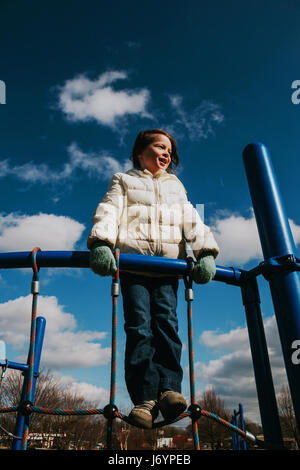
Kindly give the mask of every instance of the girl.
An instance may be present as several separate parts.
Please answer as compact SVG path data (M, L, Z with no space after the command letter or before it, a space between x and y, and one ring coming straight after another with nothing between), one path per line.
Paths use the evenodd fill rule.
M90 267L94 272L103 276L113 275L116 271L116 265L112 250L119 248L121 253L132 253L186 259L186 242L189 244L197 261L193 271L193 278L196 283L207 283L214 277L216 271L215 260L219 250L211 231L201 220L197 212L187 198L185 188L173 172L179 164L176 141L167 133L159 128L140 132L136 138L131 157L134 168L125 173L117 173L113 176L107 192L97 207L93 219L93 226L88 237L87 245L90 250ZM139 273L120 271L120 280L123 302L126 338L125 361L125 378L128 391L134 406L128 418L134 425L151 428L160 410L165 420L173 420L185 410L187 404L181 393L182 371L180 364L182 344L178 335L178 322L176 313L178 281L177 277L148 273Z

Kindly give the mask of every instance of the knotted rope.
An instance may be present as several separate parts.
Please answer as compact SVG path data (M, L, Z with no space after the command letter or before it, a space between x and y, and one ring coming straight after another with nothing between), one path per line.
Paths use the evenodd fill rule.
M189 274L184 277L185 287L185 299L187 303L188 336L189 360L190 391L190 398L191 404L190 408L192 420L192 426L194 442L194 446L196 450L200 450L200 447L198 431L198 424L197 420L199 417L197 412L199 408L196 401L195 386L194 358L193 339L192 312L192 301L194 300L193 289L193 285L192 272L194 268L194 263L192 258L188 258Z
M27 381L26 402L31 403L33 398L32 395L33 375L34 371L34 355L35 351L36 329L37 308L37 304L39 291L39 270L36 259L37 252L40 251L40 248L35 248L31 254L31 259L33 272L32 285L31 283L32 303L31 326L30 339L30 343L28 357L28 365L29 367L27 377ZM27 414L25 421L23 436L22 441L22 450L25 450L27 446L27 441L29 433L29 428L30 418Z
M117 410L115 405L116 385L116 366L117 344L117 300L119 293L119 259L120 251L118 248L115 252L115 257L117 270L112 280L111 292L112 300L112 328L111 351L111 367L110 390L110 401L108 407L106 407L107 423L107 448L110 450L112 447L112 440L113 412Z

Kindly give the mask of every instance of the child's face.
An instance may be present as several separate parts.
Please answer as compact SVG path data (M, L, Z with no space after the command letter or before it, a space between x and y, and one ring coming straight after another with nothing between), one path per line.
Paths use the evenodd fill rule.
M162 134L154 134L152 143L148 145L138 157L140 161L141 168L149 170L154 175L159 169L167 170L171 162L172 144L168 137Z

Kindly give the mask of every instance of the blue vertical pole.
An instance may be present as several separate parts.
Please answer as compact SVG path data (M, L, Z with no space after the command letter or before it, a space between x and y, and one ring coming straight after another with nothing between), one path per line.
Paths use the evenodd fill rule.
M239 450L239 436L234 430L232 433L232 442L233 450ZM237 415L237 411L235 410L234 410L231 421L234 426L237 427L238 427Z
M32 400L33 402L35 391L36 383L39 373L40 362L45 330L46 322L45 318L41 317L37 317L36 322L36 336L35 343L34 362L34 366L32 388ZM25 416L19 410L17 417L15 429L14 435L22 437L25 423ZM24 372L24 379L21 397L21 403L26 400L27 388L27 381L28 372ZM22 442L20 439L14 439L12 449L15 450L21 450L21 446Z
M258 400L263 431L265 440L270 443L279 447L283 447L283 442L280 422L276 398L270 364L260 305L260 299L257 279L254 277L242 283L241 290L246 317L249 340L252 358Z
M240 426L239 426L244 432L245 430L245 426L244 419L243 408L242 404L239 404L239 410L240 422ZM244 439L242 442L242 448L243 450L247 450L246 442Z
M240 450L240 438L239 434L236 433L236 450ZM235 419L235 426L238 427L238 413L235 409L234 411Z
M243 154L244 163L262 248L264 259L291 254L296 255L296 249L273 167L267 148L261 143L252 143L245 148ZM272 273L268 280L270 287L281 343L286 370L297 423L300 430L300 364L293 359L293 349L295 342L300 340L300 283L299 272L285 272L281 270Z

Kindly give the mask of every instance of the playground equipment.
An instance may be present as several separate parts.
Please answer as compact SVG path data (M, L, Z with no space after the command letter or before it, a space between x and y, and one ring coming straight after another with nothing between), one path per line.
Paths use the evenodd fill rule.
M243 408L242 404L239 404L239 409L234 411L232 416L231 423L235 426L245 431L245 426L244 419ZM247 450L246 440L240 440L240 436L234 431L232 431L232 444L233 450Z
M191 398L191 406L177 420L188 416L192 419L195 449L199 449L197 421L201 416L213 419L235 432L244 439L252 442L263 448L283 448L283 443L273 382L261 312L257 276L263 275L270 287L282 348L297 424L300 430L300 386L299 361L292 360L295 347L300 341L300 283L299 276L300 264L272 164L267 149L263 144L255 143L247 146L243 153L243 158L263 253L264 259L258 266L248 271L233 267L218 266L214 280L240 287L245 311L262 425L265 441L261 442L249 432L239 428L208 411L201 409L195 400L193 359L191 304L193 300L193 293L190 273L193 267L191 260L183 260L124 254L116 252L117 270L132 269L136 271L157 272L183 277L185 281L188 310L189 349ZM35 384L39 373L39 364L46 321L41 317L36 317L36 303L39 290L38 273L40 268L47 267L89 268L89 252L64 252L58 251L44 252L37 249L32 252L0 253L0 269L33 267L32 296L33 294L31 337L27 364L16 364L0 358L0 365L4 370L9 367L21 370L24 374L24 383L20 407L0 408L0 412L18 411L17 421L13 445L13 449L26 449L31 413L71 415L102 414L108 419L107 447L110 448L112 423L114 418L127 419L115 406L116 334L116 306L118 294L118 272L113 280L111 293L113 298L112 331L111 386L110 402L104 409L84 410L54 410L42 408L33 405ZM155 423L155 428L169 423Z

